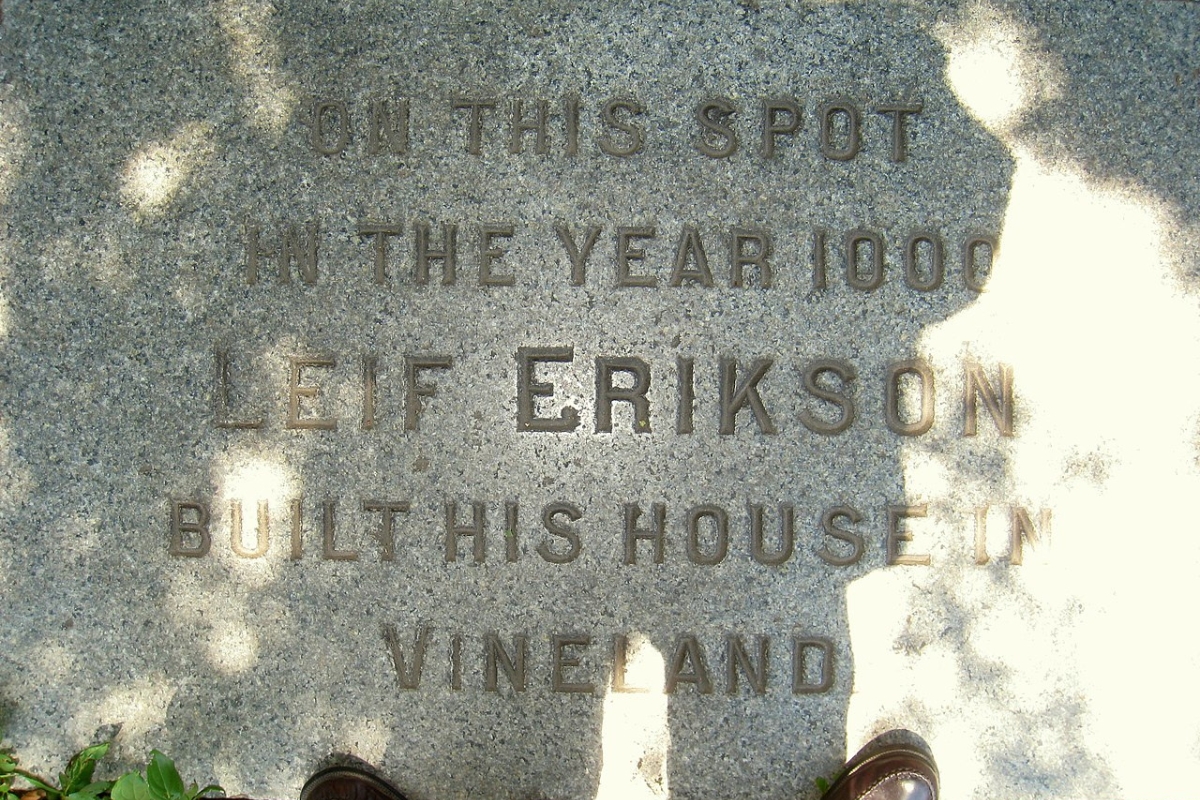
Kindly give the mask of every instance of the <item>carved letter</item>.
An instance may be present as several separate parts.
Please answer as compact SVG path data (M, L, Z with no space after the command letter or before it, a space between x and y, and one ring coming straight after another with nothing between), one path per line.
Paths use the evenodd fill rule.
M398 155L407 153L409 138L409 102L406 98L396 100L397 111L395 117L390 112L387 101L383 99L372 99L370 103L370 110L367 153L371 155L377 155L385 150Z
M803 694L822 693L832 688L834 676L834 643L826 637L794 637L792 657L793 683L792 694ZM806 653L810 649L819 651L822 655L818 682L809 684L807 676Z
M535 397L553 397L555 386L551 383L536 382L535 377L536 364L557 362L570 363L573 359L573 347L537 348L521 347L516 354L518 365L517 388L517 430L524 432L567 432L575 430L579 424L578 411L573 407L565 405L557 418L537 417Z
M369 236L373 237L374 261L374 282L382 286L388 282L386 273L388 242L388 237L399 235L404 231L401 223L394 224L368 221L359 224L357 230L359 236L365 237Z
M512 238L514 229L512 225L488 225L480 227L480 254L479 283L483 286L511 286L515 284L515 277L511 275L496 275L492 273L493 262L505 254L505 250L497 246L494 240L498 238Z
M197 502L172 501L171 506L171 515L169 553L173 556L200 557L207 555L211 547L211 538L209 530L209 511L206 504ZM185 534L195 538L196 542L193 547L184 543ZM185 510L195 515L195 520L183 520Z
M661 503L652 503L653 522L650 530L636 527L642 512L638 504L627 504L623 505L624 515L624 564L637 564L636 549L638 540L649 540L653 545L654 563L660 564L664 562L665 542L665 505Z
M264 427L262 418L256 419L233 420L229 416L230 394L231 385L229 356L226 351L218 349L215 353L216 375L216 383L213 395L214 417L214 423L217 428L250 429Z
M453 109L466 109L470 110L467 140L467 153L477 156L481 154L482 126L483 110L495 108L496 102L492 99L476 101L464 98L455 98L452 102Z
M442 277L442 285L453 285L456 277L456 239L457 225L442 224L443 241L441 250L430 250L430 225L418 222L414 227L415 233L415 279L418 284L423 285L428 284L431 261L440 260L443 266Z
M911 359L889 365L885 381L885 417L888 428L895 433L907 436L914 436L926 433L933 426L935 409L934 400L934 377L931 369L922 359ZM920 403L920 416L912 422L902 421L900 414L900 382L904 375L915 375L919 379Z
M653 275L631 275L631 262L645 260L645 250L638 248L634 248L630 246L632 240L653 238L657 235L654 227L636 227L632 228L620 227L617 232L616 266L617 270L617 287L653 287L657 285L657 278Z
M941 286L944 278L944 250L942 240L935 234L925 231L918 231L910 235L905 250L905 279L909 286L920 291L933 291ZM931 267L929 278L922 277L918 268L919 256L919 246L923 243L929 246Z
M639 102L631 100L611 99L602 107L602 118L605 125L612 129L621 131L628 136L628 142L623 146L616 143L607 134L598 141L601 151L608 155L616 157L626 157L634 155L642 148L644 141L644 133L640 127L621 119L617 112L626 112L633 115L643 114L644 109Z
M800 420L810 431L825 435L834 435L845 431L855 420L855 404L848 392L841 392L821 386L818 382L821 376L827 373L835 375L843 384L848 384L856 378L856 371L848 362L831 359L817 359L805 365L803 381L804 388L815 397L838 406L841 410L838 418L831 422L827 422L806 409L800 411L798 415Z
M727 635L727 694L732 695L738 694L739 682L739 674L745 675L755 694L762 695L766 693L767 678L769 673L769 639L764 636L756 637L758 656L756 666L747 652L740 636Z
M777 430L766 410L758 391L758 384L773 364L773 360L766 358L755 359L750 368L750 372L740 384L736 383L737 371L737 363L735 359L723 357L719 361L720 375L720 413L719 434L724 435L732 435L735 431L736 414L743 408L749 405L761 432L768 434L776 434Z
M689 560L698 565L716 565L725 559L728 548L728 516L724 509L715 505L706 504L690 508L687 513L687 552ZM710 554L704 554L700 548L700 521L703 517L713 520L716 537L714 551Z
M561 515L571 522L576 522L584 516L578 507L569 503L553 503L544 508L542 514L542 522L548 533L566 540L569 546L567 552L561 554L554 551L546 540L542 542L536 548L539 555L549 563L562 564L569 563L578 557L582 548L579 534L572 528L560 522L556 518Z
M802 119L800 106L792 99L786 99L762 100L762 130L761 153L764 158L774 158L776 144L775 139L777 135L791 135L800 129ZM778 117L783 114L783 121Z
M601 226L589 226L585 233L582 247L577 245L567 225L557 225L555 229L568 254L572 266L571 279L572 286L584 286L586 274L586 261L602 229Z
M857 563L864 553L864 538L858 533L838 527L837 522L841 519L847 520L852 524L856 524L862 520L862 515L853 507L842 505L828 508L822 513L821 526L826 536L851 544L851 553L843 556L831 550L827 542L816 554L826 563L836 566L847 566Z
M415 637L411 664L407 663L399 641L399 634L395 625L385 623L382 627L382 635L391 656L399 688L408 691L417 689L420 683L425 653L432 630L429 626L420 626Z
M436 369L445 370L454 366L451 356L432 355L428 356L406 356L404 360L405 378L405 430L418 430L418 418L422 410L421 397L433 398L436 394L436 385L419 382L418 371Z
M902 162L906 160L906 149L905 120L907 115L921 113L923 107L921 103L902 104L898 103L893 103L876 106L876 113L891 115L893 120L891 158L892 162Z
M704 101L696 107L695 118L703 129L695 145L697 150L711 158L727 158L736 151L739 143L737 135L728 124L728 120L736 111L735 106L727 98L719 97ZM714 137L718 142L713 143Z
M381 561L388 562L395 561L395 540L394 523L395 513L407 513L410 509L410 504L405 501L363 501L363 510L369 512L382 512L381 527L377 536L381 546Z
M458 553L457 542L459 537L470 536L473 540L473 558L476 563L482 563L485 559L485 507L483 502L476 501L471 503L472 511L472 522L466 525L458 525L457 520L457 502L448 502L445 506L445 562L456 562Z
M712 692L712 685L703 648L693 635L684 635L680 641L668 667L664 690L666 694L673 694L679 683L692 683L700 694L708 694ZM685 666L689 664L690 668L685 671Z
M907 531L902 531L900 527L903 520L909 518L921 518L926 516L928 507L924 504L914 506L908 506L888 505L887 510L887 533L886 544L887 554L886 565L928 565L932 562L929 554L900 554L900 542L912 542L912 534Z
M315 150L324 155L338 155L346 148L350 138L350 128L349 115L346 103L340 100L322 100L314 103L310 127L310 143ZM336 120L336 135L331 142L326 129L326 120L332 113Z
M671 286L680 287L684 280L697 282L706 287L713 287L713 281L706 254L698 230L691 226L684 226L676 251L675 259L670 281ZM695 263L694 268L688 269L689 260Z
M313 418L301 416L300 398L316 398L319 394L319 386L302 383L303 371L308 368L325 368L330 369L336 367L336 360L332 357L314 357L308 358L290 357L289 364L288 416L285 427L291 429L336 430L338 421L334 418Z
M230 504L230 518L231 544L233 552L238 556L252 559L261 557L266 554L269 544L269 523L268 502L259 500L255 546L252 550L245 548L242 537L243 533L242 504L240 500L232 500Z
M872 231L858 229L847 234L845 250L847 282L854 288L866 291L871 291L878 288L884 280L884 243L882 235ZM869 245L871 271L864 276L860 270L859 250L862 244Z
M639 358L617 358L597 357L596 362L596 373L595 432L612 432L612 404L617 401L630 403L634 412L632 424L634 433L651 433L649 400L646 395L650 387L651 377L649 365ZM618 388L613 385L614 375L618 372L630 375L634 381L629 388Z
M485 637L486 646L485 669L485 691L498 692L498 668L503 670L512 688L519 693L525 691L526 685L525 665L527 650L527 638L524 634L514 636L515 658L509 655L496 633L488 633Z
M789 504L780 506L781 520L781 544L775 552L767 553L764 543L763 506L755 504L749 504L749 511L751 530L751 549L753 558L756 562L772 566L784 563L792 556L794 547L794 508Z
M858 153L861 146L860 132L861 116L857 107L845 99L836 99L822 105L818 113L820 126L819 137L819 145L822 153L827 159L843 161L852 160ZM840 147L834 143L834 117L840 114L845 118L845 142Z
M509 152L515 154L521 153L523 148L523 134L528 131L535 131L535 153L542 155L548 153L548 122L549 106L548 101L540 99L536 101L536 110L532 121L527 120L523 114L523 101L519 98L512 100L511 109L511 122Z
M963 436L973 436L977 435L978 417L977 401L981 397L1001 436L1006 437L1013 437L1013 412L1014 408L1013 387L1013 370L1009 365L999 364L1000 382L1000 389L998 394L986 377L981 366L968 360L964 365L964 395L963 399L964 415Z
M584 693L591 694L594 690L594 684L590 682L583 683L567 682L562 675L565 667L581 667L580 657L576 655L567 656L563 651L568 647L586 647L591 645L591 637L587 635L553 635L551 639L552 663L551 676L552 691L568 693Z

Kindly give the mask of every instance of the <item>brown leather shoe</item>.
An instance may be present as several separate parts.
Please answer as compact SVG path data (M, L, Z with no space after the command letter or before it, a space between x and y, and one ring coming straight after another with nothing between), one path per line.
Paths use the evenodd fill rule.
M408 800L405 796L393 785L362 768L351 766L337 766L319 771L309 778L302 789L300 800Z
M931 753L917 735L904 731L890 731L872 740L849 762L841 775L822 796L821 800L938 800L938 772Z

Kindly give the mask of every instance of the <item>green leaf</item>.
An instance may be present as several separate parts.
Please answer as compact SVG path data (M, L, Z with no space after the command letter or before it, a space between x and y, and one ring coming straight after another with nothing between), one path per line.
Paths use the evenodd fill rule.
M130 772L121 776L113 785L111 789L111 800L151 800L151 794L146 781L139 772Z
M195 800L200 797L207 795L211 792L220 793L222 796L226 794L224 789L220 785L214 784L210 784L198 790L197 791L194 783L191 790L188 795L189 800Z
M151 796L155 800L177 800L185 795L185 786L172 760L159 751L153 750L146 774Z
M20 776L33 786L47 792L49 796L54 797L60 794L59 790L44 779L34 774L24 770L16 769L13 773Z
M114 783L110 781L96 781L66 796L66 800L96 800L109 791Z
M15 771L17 763L17 758L11 752L5 751L0 751L0 774L10 774Z
M106 754L110 746L108 742L104 742L87 747L80 751L71 758L66 769L60 776L61 793L65 795L71 795L91 783L97 761Z
M814 780L819 791L823 793L827 792L830 787L830 783L824 778L819 777Z

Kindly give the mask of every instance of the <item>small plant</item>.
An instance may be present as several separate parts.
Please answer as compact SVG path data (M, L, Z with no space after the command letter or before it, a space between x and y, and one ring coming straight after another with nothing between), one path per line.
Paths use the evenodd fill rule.
M57 786L47 779L20 768L16 756L9 752L0 753L0 800L94 800L111 788L112 782L92 780L97 761L107 753L110 743L102 743L85 748L74 755L70 760L65 771L59 775ZM15 785L21 778L33 788L19 790Z
M107 754L110 744L106 742L86 747L71 757L65 771L59 775L58 784L19 767L17 757L8 751L0 751L0 800L194 800L210 792L224 792L219 785L209 785L199 789L195 783L186 788L172 760L157 750L153 751L144 777L140 771L127 772L115 781L93 781L96 763ZM27 783L29 788L18 788L17 783Z
M194 782L187 789L172 760L157 750L153 750L144 779L140 772L132 771L121 776L111 787L111 800L193 800L212 791L225 793L219 785L211 784L199 789Z

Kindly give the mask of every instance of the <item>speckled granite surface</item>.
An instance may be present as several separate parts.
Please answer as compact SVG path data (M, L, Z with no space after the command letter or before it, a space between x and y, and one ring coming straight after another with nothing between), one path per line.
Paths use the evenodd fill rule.
M413 798L803 797L875 732L907 726L930 741L949 797L1178 797L1171 777L1197 768L1197 648L1188 623L1200 562L1190 503L1197 491L1200 192L1200 6L1194 3L634 3L26 2L6 1L0 26L0 527L3 742L47 772L92 739L116 736L110 770L163 748L194 778L257 797L289 797L332 752L370 760Z

